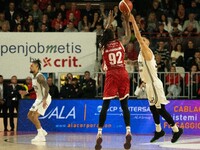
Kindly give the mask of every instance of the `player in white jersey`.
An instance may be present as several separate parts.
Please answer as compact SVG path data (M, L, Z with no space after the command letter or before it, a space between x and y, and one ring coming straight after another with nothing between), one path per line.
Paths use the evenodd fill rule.
M42 127L40 122L38 118L39 118L40 115L44 115L47 109L51 102L51 97L49 94L49 88L47 82L44 77L39 71L41 70L41 64L40 60L35 60L31 63L30 68L30 73L34 74L33 75L32 83L33 87L32 91L33 90L35 90L36 94L36 99L34 103L30 109L28 113L28 117L30 121L34 124L38 132L38 133L32 141L33 142L45 142L46 140L45 135L46 137L47 133ZM27 91L20 91L20 94L24 95L31 91L31 90Z
M156 130L154 136L151 140L150 142L153 142L157 140L161 137L165 135L165 133L162 129L160 123L160 116L162 116L167 122L171 127L173 131L173 136L171 140L172 143L175 143L183 133L183 129L179 128L178 128L170 114L169 114L165 108L165 105L169 103L166 98L161 80L158 78L157 73L157 66L153 53L149 47L150 43L150 41L146 38L141 36L140 32L133 15L131 15L130 18L130 22L132 23L135 35L139 43L140 47L140 52L138 57L139 73L141 78L146 84L147 96L149 101L150 107L150 109L153 115L153 117L155 124Z

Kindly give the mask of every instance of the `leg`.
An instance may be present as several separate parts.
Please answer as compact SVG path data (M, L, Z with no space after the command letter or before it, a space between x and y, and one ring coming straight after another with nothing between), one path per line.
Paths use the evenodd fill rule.
M6 103L3 107L3 119L4 127L4 131L8 131L7 126L8 122L7 117L8 119L8 114L7 110L8 112L8 106L7 108Z
M160 116L158 111L155 105L151 106L150 107L151 113L152 113L156 128L156 132L155 130L154 136L150 141L150 142L154 142L165 135L165 132L161 129L160 120Z
M14 126L15 128L14 123L14 107L13 102L9 108L10 122L11 131L14 131Z
M98 127L101 128L103 128L104 124L106 120L107 115L107 111L109 107L110 103L110 100L104 100L103 103L99 118L99 123Z
M126 140L124 146L125 149L130 149L131 145L132 135L131 137L130 124L130 112L128 108L128 97L126 97L126 98L120 101L122 110L123 110L123 114L124 120L126 127Z
M101 150L102 146L101 147L102 139L102 129L106 120L107 113L108 107L109 109L110 101L112 100L104 100L103 103L99 118L98 132L96 141L95 150Z
M178 128L170 114L169 114L165 108L165 105L161 105L161 109L158 109L159 113L167 122L171 127L173 131L173 136L171 140L172 143L174 143L179 139L183 132L183 129L182 128Z
M45 142L46 140L45 136L47 135L46 131L43 130L41 126L41 124L38 118L39 118L40 114L36 111L29 111L28 116L28 117L35 126L38 132L37 136L33 139L32 138L32 142Z

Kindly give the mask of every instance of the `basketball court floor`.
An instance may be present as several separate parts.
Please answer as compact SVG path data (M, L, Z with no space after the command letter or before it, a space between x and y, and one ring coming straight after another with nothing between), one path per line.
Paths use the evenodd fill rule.
M35 133L26 133L6 132L8 133L0 132L0 150L56 150L94 150L96 134L92 133L60 133L62 132L54 133L49 133L46 138L48 142L43 142L31 143L31 139L35 136ZM200 136L183 135L177 143L173 144L170 141L171 135L167 135L155 143L149 143L150 138L151 140L152 135L133 135L132 146L131 150L193 150L200 149ZM123 134L104 134L103 137L102 150L123 150L124 136Z

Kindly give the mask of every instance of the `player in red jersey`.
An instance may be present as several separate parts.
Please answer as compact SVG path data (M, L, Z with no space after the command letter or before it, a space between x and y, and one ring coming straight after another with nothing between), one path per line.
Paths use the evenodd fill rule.
M102 39L100 43L102 53L103 63L103 70L106 71L106 76L104 88L103 99L103 103L99 118L98 130L95 148L97 150L99 150L103 147L101 146L102 140L102 129L104 125L106 118L111 99L116 98L114 97L119 97L122 110L123 110L123 114L124 120L126 127L126 140L124 146L125 149L130 149L131 145L131 141L130 118L130 113L128 107L129 86L130 86L128 73L127 72L125 68L124 58L125 56L125 49L123 45L125 45L129 42L131 35L131 33L129 23L129 16L125 14L125 32L126 36L124 37L122 41L115 39L114 32L109 28L105 29ZM112 22L113 17L113 13L111 11L108 18L109 22Z

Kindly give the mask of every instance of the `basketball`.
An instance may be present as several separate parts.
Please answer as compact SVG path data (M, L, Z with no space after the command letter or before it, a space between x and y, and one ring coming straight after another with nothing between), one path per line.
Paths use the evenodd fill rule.
M119 4L119 10L123 13L130 13L132 11L133 7L133 5L131 1L129 0L122 0Z

